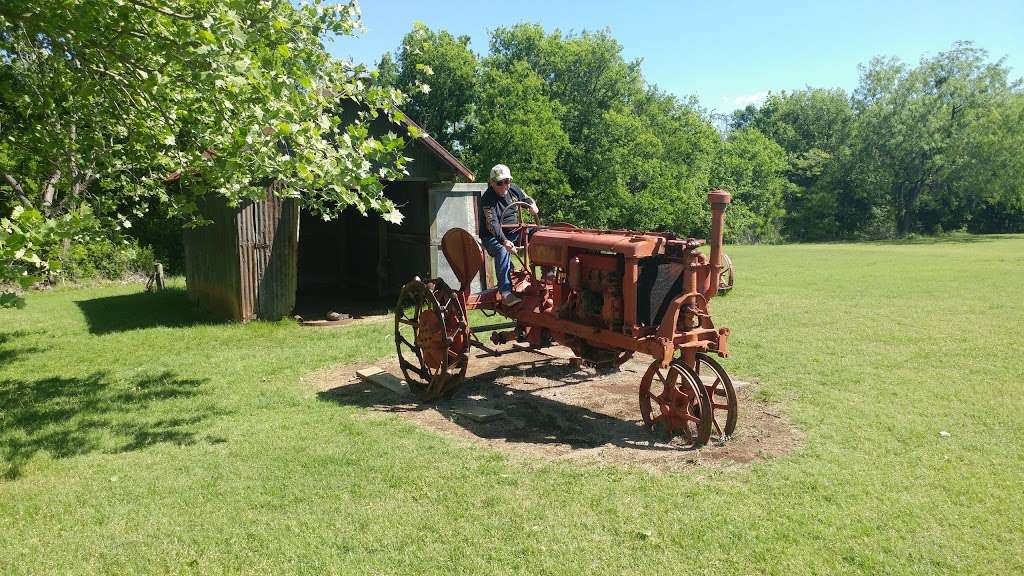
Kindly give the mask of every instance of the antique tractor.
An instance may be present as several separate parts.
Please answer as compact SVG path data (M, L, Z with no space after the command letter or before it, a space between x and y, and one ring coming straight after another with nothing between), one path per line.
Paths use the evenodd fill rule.
M713 191L708 195L713 212L708 256L699 250L705 240L676 238L673 234L580 229L564 223L548 226L523 223L521 211L518 224L519 263L513 266L512 283L522 302L506 307L495 288L472 293L471 284L485 262L479 240L461 227L448 230L440 246L460 286L453 289L442 278L424 282L417 278L402 287L395 314L395 338L400 366L410 387L424 400L451 397L466 376L472 346L494 354L501 353L477 339L478 334L490 332L492 346L517 340L537 349L557 342L570 348L581 361L602 370L617 367L638 351L654 358L640 382L639 401L642 420L651 431L680 436L690 446L727 438L737 425L737 399L731 378L711 354L727 358L729 329L713 325L708 301L719 292L723 278L722 240L725 211L732 198L726 191ZM467 312L480 309L487 316L499 314L512 322L471 328ZM509 209L521 210L525 206L515 202Z

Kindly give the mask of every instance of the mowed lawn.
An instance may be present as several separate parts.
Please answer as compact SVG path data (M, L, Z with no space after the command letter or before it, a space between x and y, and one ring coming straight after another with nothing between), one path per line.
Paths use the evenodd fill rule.
M1020 574L1024 565L1024 236L962 237L921 243L728 247L737 265L737 288L714 304L717 320L733 329L728 369L757 383L757 394L794 422L804 435L800 449L778 459L661 476L630 468L588 467L515 458L444 437L401 420L320 399L301 376L326 366L370 360L393 352L387 324L318 331L289 323L205 324L179 288L156 295L142 294L140 285L32 293L24 310L0 310L0 574L41 573L661 574L708 573Z

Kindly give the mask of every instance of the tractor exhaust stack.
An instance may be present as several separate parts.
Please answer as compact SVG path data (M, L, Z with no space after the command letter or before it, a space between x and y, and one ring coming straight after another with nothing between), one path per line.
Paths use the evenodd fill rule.
M718 282L723 268L722 263L722 249L725 214L727 207L731 202L731 194L724 190L716 190L708 193L708 200L711 205L712 211L711 228L708 240L710 247L711 282L708 283L706 298L710 299L718 290Z

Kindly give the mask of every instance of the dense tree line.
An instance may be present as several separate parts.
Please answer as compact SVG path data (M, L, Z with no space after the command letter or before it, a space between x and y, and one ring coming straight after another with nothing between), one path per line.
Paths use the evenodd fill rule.
M732 240L759 242L881 238L964 229L974 232L1024 231L1024 92L1003 61L992 61L984 50L963 42L914 66L880 57L861 67L860 85L851 95L840 89L809 88L771 94L764 104L736 111L719 124L692 99L681 100L645 82L638 61L624 60L621 45L606 31L566 35L527 23L493 30L486 56L471 51L470 39L416 24L393 55L385 54L378 65L381 83L411 94L407 109L433 136L453 150L481 174L498 161L511 165L519 181L539 198L549 218L587 226L672 231L685 235L702 233L709 217L703 193L718 186L734 193L729 230Z

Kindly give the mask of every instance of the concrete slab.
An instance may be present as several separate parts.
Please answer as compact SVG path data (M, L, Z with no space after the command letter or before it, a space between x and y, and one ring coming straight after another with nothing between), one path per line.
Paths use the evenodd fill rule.
M344 319L330 320L305 320L300 323L301 326L306 327L330 328L343 326L351 324L357 320L353 318L342 318Z

